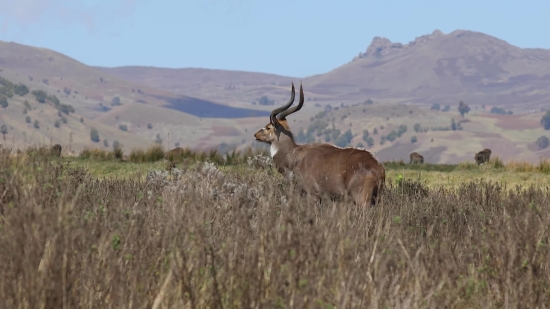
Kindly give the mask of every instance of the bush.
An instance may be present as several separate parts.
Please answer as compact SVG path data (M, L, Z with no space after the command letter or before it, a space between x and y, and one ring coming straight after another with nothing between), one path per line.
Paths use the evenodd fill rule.
M31 93L35 96L36 100L40 103L46 103L47 98L48 96L47 92L46 92L42 90L33 90Z
M550 141L548 137L546 136L542 136L537 139L536 144L540 150L543 149L547 148L550 143Z
M0 95L0 106L4 108L7 108L9 105L7 97L3 96L5 95Z
M90 133L90 137L93 142L99 142L100 140L99 134L97 129L93 128L91 128Z
M14 93L20 96L23 96L29 93L29 88L25 85L21 83L14 85Z
M124 132L128 131L127 125L123 124L119 124L118 127L121 131L126 131Z
M417 141L417 137L416 136L412 136L411 139L411 143L416 143Z

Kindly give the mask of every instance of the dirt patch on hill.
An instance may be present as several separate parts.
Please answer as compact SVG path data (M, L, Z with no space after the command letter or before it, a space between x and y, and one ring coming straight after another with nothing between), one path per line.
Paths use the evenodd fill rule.
M236 128L228 126L214 126L210 129L214 132L210 135L219 136L238 136L241 134Z
M461 140L463 139L463 135L457 132L455 132L451 134L450 135L445 137L446 140Z
M503 129L508 130L534 129L540 128L540 123L535 122L531 119L527 119L519 115L487 115L484 117L496 119L497 121L495 125Z
M474 135L475 137L486 138L502 138L502 136L501 135L497 133L479 132L475 132Z

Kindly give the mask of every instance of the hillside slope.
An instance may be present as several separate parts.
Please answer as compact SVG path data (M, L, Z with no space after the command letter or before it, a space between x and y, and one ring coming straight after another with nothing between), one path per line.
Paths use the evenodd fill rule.
M488 105L517 110L537 110L543 107L550 92L550 50L540 49L522 49L492 36L473 31L457 30L446 35L437 30L430 34L421 36L406 44L392 42L385 38L375 37L364 53L347 63L326 73L303 78L304 89L310 98L324 103L361 102L369 98L380 100L418 104L455 104L461 100L474 105ZM251 101L265 95L279 103L284 101L286 90L291 81L298 82L297 78L249 72L197 69L171 69L134 66L136 67L97 68L103 72L131 81L163 89L221 102L230 106L251 107Z
M405 102L450 104L463 100L471 104L533 109L540 107L545 103L550 93L550 50L538 49L522 49L497 38L478 32L457 30L446 35L436 30L432 34L419 37L407 44L393 43L385 38L375 37L366 51L348 63L327 73L306 78L304 82L312 92L348 98L374 97L380 99L399 99Z
M178 119L178 130L182 145L192 146L198 144L210 147L217 141L198 143L197 141L203 139L208 140L212 130L227 118L233 118L235 123L240 118L267 116L268 112L257 109L243 108L234 108L214 102L131 82L105 73L55 51L9 42L0 42L0 76L16 84L22 83L32 90L40 90L57 97L61 104L70 105L75 109L78 118L83 117L86 121L93 120L98 129L102 126L117 133L122 134L128 145L145 145L157 139L156 135L167 131L164 119ZM105 119L120 117L122 111L127 114L124 124L128 127L134 127L141 123L152 124L158 132L151 137L152 130L130 130L124 133L117 128L120 123L104 123ZM73 134L72 143L75 147L94 146L87 134ZM45 117L47 112L34 115L33 120L38 120L42 127L54 127L55 118ZM2 116L7 117L7 112L11 113L13 106L17 107L19 115L24 108L19 108L21 103L16 96L9 101L15 100ZM22 101L36 102L35 97L29 94ZM136 113L132 111L145 109L149 111ZM38 141L36 140L22 139L29 143ZM69 144L69 138L64 138L64 144ZM44 139L48 141L51 136L45 134ZM52 113L56 114L58 110L52 109ZM199 117L210 117L203 120ZM18 136L15 131L13 137Z
M194 68L184 68L178 69L136 66L125 66L112 68L100 67L94 67L101 71L126 80L169 91L178 94L184 94L222 103L229 106L240 107L251 107L250 102L264 95L268 94L270 98L281 101L287 97L288 87L293 80L296 84L297 78L262 73ZM254 106L254 108L267 109L261 106Z

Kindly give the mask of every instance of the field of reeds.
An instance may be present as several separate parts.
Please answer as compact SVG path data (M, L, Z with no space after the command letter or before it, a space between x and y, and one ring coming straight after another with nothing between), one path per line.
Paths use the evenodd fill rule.
M504 163L496 158L486 165L412 165L387 161L387 187L378 206L362 209L344 201L326 201L321 205L310 203L299 194L299 188L273 171L269 157L260 152L248 151L223 155L215 151L195 152L184 149L166 161L164 149L158 147L127 154L86 149L76 156L57 158L46 148L27 149L18 154L0 147L0 297L3 308L383 308L546 308L550 303L550 231L550 193L548 186L550 163ZM441 174L452 178L453 186L444 185Z

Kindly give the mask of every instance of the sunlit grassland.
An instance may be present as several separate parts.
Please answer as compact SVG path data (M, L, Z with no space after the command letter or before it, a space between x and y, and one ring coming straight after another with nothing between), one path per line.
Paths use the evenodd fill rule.
M144 150L140 149L134 150L126 156L115 151L95 150L85 150L76 156L68 156L60 158L51 157L51 159L72 168L85 168L91 175L101 178L143 178L149 170L167 170L168 159L174 162L175 167L192 166L200 162L210 161L216 163L222 170L238 174L246 174L254 172L247 163L247 158L256 155L268 156L260 150L251 150L222 154L216 151L196 152L185 148L181 153L171 154L167 153L159 145ZM479 166L472 162L463 162L459 164L419 164L413 165L402 162L384 162L387 182L395 182L399 177L420 182L431 188L441 187L446 188L456 188L462 183L470 181L481 181L497 182L510 190L518 185L525 186L550 186L550 160L542 160L538 163L528 162L502 162L496 155L488 163ZM26 152L20 162L24 164L24 157L37 152L47 153L47 150L30 150ZM269 167L271 177L282 177L273 167Z

